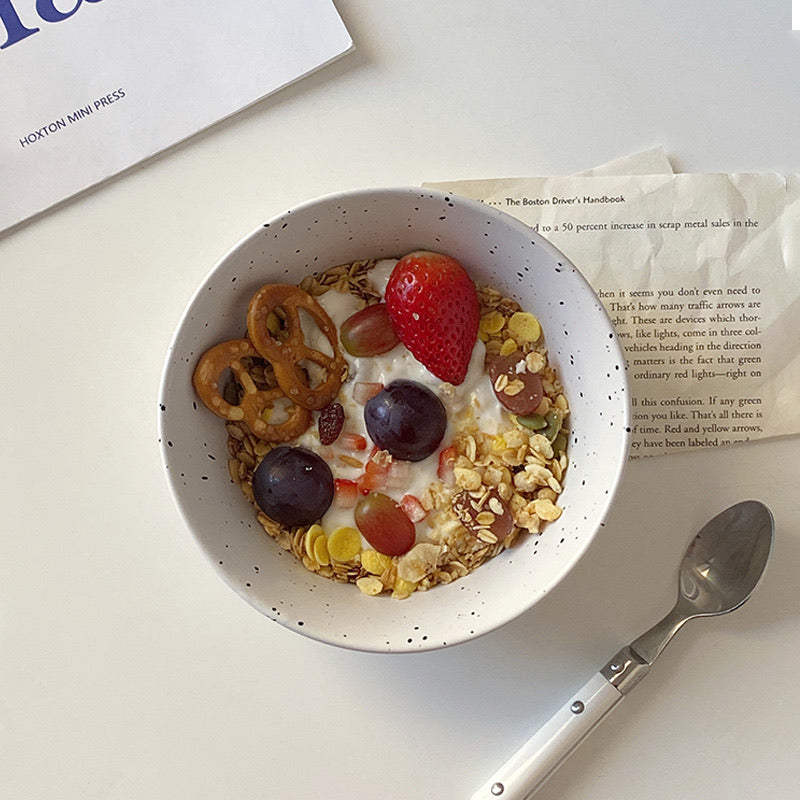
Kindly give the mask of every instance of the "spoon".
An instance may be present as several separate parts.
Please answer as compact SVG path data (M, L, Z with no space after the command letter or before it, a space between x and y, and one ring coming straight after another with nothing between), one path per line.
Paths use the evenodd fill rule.
M619 652L501 768L474 794L472 800L525 800L533 795L615 705L637 685L678 630L690 619L724 614L739 608L749 597L761 579L769 557L774 537L774 522L769 508L757 501L745 501L732 506L709 521L689 544L680 567L678 600L674 608L657 624Z

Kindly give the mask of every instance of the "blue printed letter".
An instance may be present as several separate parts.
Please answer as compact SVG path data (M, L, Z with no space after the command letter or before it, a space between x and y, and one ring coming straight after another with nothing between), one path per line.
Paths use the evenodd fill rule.
M37 32L40 28L28 28L24 26L10 0L0 0L0 18L6 30L7 35L7 39L0 47L1 50Z
M63 12L55 8L55 0L36 0L36 9L40 17L44 20L50 22L58 22L66 19L74 14L80 6L83 0L76 0L74 8L71 11ZM101 2L101 0L86 0L86 2Z

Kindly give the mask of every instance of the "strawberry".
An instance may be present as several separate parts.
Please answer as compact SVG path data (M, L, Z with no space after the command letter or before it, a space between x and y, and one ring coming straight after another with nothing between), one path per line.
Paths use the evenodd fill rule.
M401 508L413 523L421 522L427 516L427 512L418 498L412 494L405 494L399 502Z
M359 498L359 488L356 481L340 478L334 479L334 493L333 504L340 508L354 508Z
M454 446L450 445L441 450L439 456L437 472L437 476L447 485L452 486L454 483L454 469L457 453Z
M477 336L480 314L477 293L474 283L458 261L446 255L427 251L417 251L400 258L391 274L385 292L385 301L391 322L400 340L434 376L458 386L464 379Z

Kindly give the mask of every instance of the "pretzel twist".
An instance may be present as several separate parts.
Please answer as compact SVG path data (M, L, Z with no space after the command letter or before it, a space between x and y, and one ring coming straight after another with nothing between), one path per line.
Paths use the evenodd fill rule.
M322 306L306 291L288 284L266 284L252 297L248 310L247 325L249 338L260 354L272 364L278 384L292 401L309 410L320 410L331 402L337 395L346 371L346 363L339 347L336 327ZM301 325L300 310L305 310L312 318L331 346L332 356L307 345ZM287 336L284 341L273 337L268 328L268 317L277 307L282 307L286 315ZM322 367L326 376L317 385L311 386L307 374L300 363L307 360Z
M270 442L285 442L296 438L308 428L311 422L311 412L289 399L290 405L287 418L278 424L267 423L262 416L265 411L272 410L282 400L287 399L282 388L258 389L240 359L248 357L258 358L262 356L248 339L236 339L223 342L211 348L202 355L193 373L193 385L202 402L216 415L229 421L244 422L255 436ZM219 381L224 371L230 368L243 393L238 405L229 404L221 394Z

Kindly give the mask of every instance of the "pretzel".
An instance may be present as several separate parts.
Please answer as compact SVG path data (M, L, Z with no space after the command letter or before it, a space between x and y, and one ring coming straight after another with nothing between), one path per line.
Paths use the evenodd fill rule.
M193 384L200 399L216 415L229 421L244 422L257 437L270 442L283 442L292 440L304 432L311 423L311 413L306 409L292 402L286 420L277 424L266 423L262 418L263 412L274 408L281 399L288 399L281 388L258 389L240 360L247 357L259 358L260 354L248 339L237 339L223 342L213 347L202 355L193 373ZM221 396L219 378L228 367L244 391L239 405L231 405Z
M247 318L248 335L258 352L273 365L278 384L292 401L307 409L318 410L329 404L337 395L346 369L346 363L339 348L336 327L320 304L309 294L298 287L286 284L266 284L251 298ZM309 313L331 346L333 357L306 345L299 314L301 309ZM268 317L277 307L282 307L286 313L287 337L283 342L272 336L268 328ZM327 374L324 380L316 386L311 386L307 375L300 365L304 359L323 367Z

